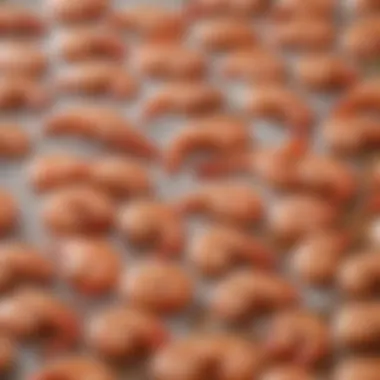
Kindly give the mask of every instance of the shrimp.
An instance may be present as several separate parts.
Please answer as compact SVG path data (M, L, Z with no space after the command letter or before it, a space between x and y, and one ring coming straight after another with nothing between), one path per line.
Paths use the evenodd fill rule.
M205 117L194 121L184 128L174 140L167 150L165 159L168 170L172 173L178 171L184 163L187 157L199 151L209 151L218 155L224 155L245 150L249 147L251 141L248 127L244 122L237 117L225 115L213 115L215 116Z
M7 244L5 243L0 246L0 265L1 269L0 280L0 291L8 291L12 288L30 284L41 284L46 285L52 282L55 271L53 264L49 259L45 257L36 249L33 246L23 243L12 242Z
M0 73L6 75L17 75L29 77L40 77L45 74L48 68L48 58L45 52L40 48L29 42L15 41L8 41L0 43Z
M58 249L57 260L59 264L58 274L72 286L76 290L86 295L100 296L111 292L115 288L117 283L121 265L121 261L119 253L107 240L99 238L70 238L58 243Z
M182 36L186 28L186 24L182 14L179 12L166 10L159 6L140 5L133 8L122 9L117 11L110 16L109 22L111 25L119 30L129 32L145 38L149 40L177 40Z
M98 234L107 232L110 228L114 221L115 214L115 210L113 202L106 194L87 185L77 185L70 187L59 189L49 195L45 201L42 213L44 223L47 229L52 232L59 235L86 234Z
M76 27L64 32L59 41L58 48L58 56L69 62L84 62L94 60L99 60L111 62L119 62L126 56L126 47L121 36L116 32L108 28L100 27Z
M170 334L162 321L158 318L146 312L129 307L121 306L114 306L100 311L90 318L86 331L85 337L86 345L94 352L107 359L115 360L119 362L131 361L143 358L148 358L164 345L170 339Z
M15 229L19 222L20 214L20 209L12 195L6 190L0 188L0 235L3 236L7 235Z
M72 307L67 304L48 291L41 290L33 288L21 288L0 301L0 327L8 332L17 339L25 340L27 338L34 337L38 339L45 336L46 340L45 350L47 355L54 355L66 350L73 348L77 343L80 333L80 324L79 319Z
M270 355L275 359L281 358L289 360L302 365L311 366L315 366L321 363L331 352L332 348L330 342L329 329L328 325L322 318L308 310L302 309L291 311L285 311L275 315L270 323L268 331L267 346Z
M228 181L225 182L221 181L220 182L210 183L188 195L179 201L178 208L185 214L203 214L219 221L231 224L237 224L241 226L248 226L258 222L262 219L264 210L263 203L259 194L249 186L242 183L236 183Z
M16 124L8 124L2 123L0 126L0 158L9 159L16 159L25 157L31 150L31 140L27 132L22 129L20 125Z
M234 269L236 265L243 264L251 265L258 268L273 268L277 259L273 251L258 238L249 235L230 227L220 226L214 226L205 231L203 234L195 238L190 247L190 258L195 265L204 275L211 276L218 276L223 275L229 271Z
M128 152L142 157L149 158L157 157L158 153L157 147L143 134L132 126L122 115L112 108L93 106L79 106L64 110L50 116L46 122L45 129L45 134L52 136L73 136L103 144L107 147L122 152Z
M123 300L130 303L140 309L146 310L150 312L165 315L176 314L186 309L192 302L194 294L194 285L190 277L180 265L172 263L155 260L151 260L140 264L131 271L127 269L122 276L120 281L119 292Z
M380 47L379 49L380 40L379 36L380 30L380 16L376 15L370 15L360 19L352 24L346 31L342 42L344 50L352 57L357 60L366 62L378 59L380 55Z
M287 75L287 70L285 60L270 49L265 49L258 47L260 48L246 49L229 53L224 59L221 64L221 75L226 78L231 79L236 79L244 81L251 81L258 84L269 83L281 83L285 82Z
M257 270L251 270L245 269L233 273L224 278L217 286L213 292L210 306L212 314L218 319L224 322L231 323L238 323L250 321L254 318L266 313L277 312L284 309L295 306L298 302L299 296L295 287L285 279L277 274L269 273Z
M144 76L162 79L198 79L205 76L207 69L207 64L205 56L200 52L194 49L190 49L178 43L168 42L147 43L136 49L133 55L133 67ZM176 57L175 60L168 59L168 57Z
M240 337L226 334L204 334L199 336L195 335L175 340L162 348L157 354L152 362L151 371L153 378L159 380L193 380L210 378L211 377L220 380L234 379L235 380L249 380L257 377L265 363L265 357L262 353L260 345L256 343Z
M278 201L270 211L268 221L270 230L280 241L289 242L293 242L305 237L310 234L334 227L337 223L339 218L339 213L336 207L326 200L312 195L289 195Z
M21 36L26 37L35 36L40 36L46 32L46 23L35 11L15 5L7 4L2 4L0 8L0 36L8 37Z
M357 69L343 58L335 55L324 53L326 54L311 54L305 57L301 57L299 61L296 65L296 74L302 84L307 88L314 91L335 91L344 90L350 87L358 80L359 74Z
M57 86L59 90L65 93L69 93L89 95L109 95L117 99L123 99L131 100L137 95L139 86L135 78L122 67L108 62L86 62L82 63L78 63L60 74L57 79Z
M179 81L181 82L172 83L164 85L154 94L149 98L143 109L143 115L146 120L150 121L162 116L169 114L191 116L195 116L214 113L222 108L224 102L224 98L222 92L211 84L200 82Z
M208 19L196 24L192 33L194 39L198 45L207 51L226 51L235 50L239 48L245 48L255 46L258 42L258 38L257 33L249 22L245 22L241 20L224 17L225 18Z
M173 206L160 201L154 200L142 199L133 202L122 207L118 213L117 222L117 226L122 236L128 239L132 244L146 246L153 246L158 253L165 256L178 255L181 251L184 245L185 233L183 222L180 213L177 212Z
M289 88L283 85L270 84L260 86L251 91L246 100L245 109L249 114L255 117L264 118L268 117L274 119L280 119L294 133L304 135L312 126L315 118L313 110L305 100L298 94Z
M46 107L50 102L50 92L46 86L35 79L26 77L22 75L20 76L10 76L0 77L0 110L9 111L24 109L31 110L40 110Z

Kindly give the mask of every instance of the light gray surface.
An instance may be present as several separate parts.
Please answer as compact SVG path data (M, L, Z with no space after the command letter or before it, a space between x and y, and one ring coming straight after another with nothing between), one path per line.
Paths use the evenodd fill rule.
M33 194L27 183L26 171L28 160L21 163L1 163L0 168L0 185L11 190L20 203L23 215L23 221L20 236L27 241L32 242L39 246L44 246L46 242L46 237L39 221L39 214L41 199ZM36 115L25 114L14 116L3 117L13 121L19 121L33 138L34 142L34 157L49 152L79 153L88 156L101 154L101 150L90 145L76 141L59 139L43 139L41 133L43 118ZM139 125L140 107L146 96L157 88L157 83L145 82L143 94L138 102L130 104L120 104L119 107L128 118L135 121L137 126L145 129L147 134L154 138L161 147L165 148L183 125L183 119L177 118L166 118L146 126ZM157 193L161 197L170 201L191 190L197 185L189 170L175 177L169 178L159 167L152 167L152 172L156 179ZM252 135L263 144L278 144L286 136L286 131L273 124L257 121L252 121ZM226 90L231 101L229 106L238 112L241 101L248 86L241 84L231 84L221 81L215 73L219 61L216 57L212 62L212 66L216 69L211 73L210 80L220 87ZM63 284L56 289L64 297L74 301L78 308L87 314L103 306L106 302L89 301L83 298L75 297ZM178 334L183 334L190 329L196 329L199 325L199 314L197 308L185 318L168 322ZM305 291L305 300L306 304L319 310L327 310L332 300L325 294ZM23 379L25 374L40 364L32 350L27 349L23 351L21 361L22 365L19 373L15 375L14 379ZM178 0L119 0L114 2L118 6L131 6L144 3L158 3L162 6L178 6L182 2ZM332 103L329 97L307 96L321 118L326 113ZM57 26L43 42L44 47L53 57L57 42L62 28ZM58 109L66 105L81 102L95 102L106 103L105 99L87 100L71 97L61 96L52 109ZM48 0L8 0L8 2L19 3L34 8L40 8L41 12L45 12L43 4ZM133 249L118 242L128 263L138 260L139 255ZM198 303L202 304L207 297L208 291L211 285L198 280ZM259 188L269 207L272 203L272 194L258 184L253 183L248 177L246 180ZM189 223L190 239L203 225L199 223ZM63 67L62 63L57 61L53 58L52 75ZM322 149L317 135L315 142L318 150Z

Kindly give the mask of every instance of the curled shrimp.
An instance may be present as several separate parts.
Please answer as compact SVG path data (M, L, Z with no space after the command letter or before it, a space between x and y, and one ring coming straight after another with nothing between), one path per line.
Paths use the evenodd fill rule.
M123 67L107 62L85 62L76 64L60 74L57 79L57 86L59 90L66 93L85 94L98 94L109 95L117 99L131 99L135 97L138 91L138 85L136 80Z
M210 19L202 21L194 26L193 35L194 40L205 50L210 51L225 51L234 50L238 48L244 48L251 47L257 44L258 37L256 32L252 27L252 25L248 22L231 18L218 18L214 19Z
M45 22L37 13L27 8L9 4L3 4L0 9L0 36L38 36L42 35L45 31L46 27Z
M122 37L116 32L108 28L92 27L76 27L64 32L59 41L58 52L58 56L69 62L80 62L94 60L99 60L115 62L120 62L126 54L126 49Z
M235 268L235 266L242 264L245 265L251 265L258 268L273 268L276 262L276 257L273 251L258 238L249 235L230 227L220 226L215 226L210 228L193 240L190 246L190 259L201 273L208 276L220 276Z
M375 78L362 81L357 84L344 94L344 95L336 104L332 111L334 117L341 118L347 118L356 116L360 117L361 116L365 117L368 113L379 112L380 108L380 80Z
M225 334L214 334L203 335L192 335L178 339L166 345L160 349L152 362L151 369L152 376L158 380L196 380L200 378L209 378L210 374L214 378L220 380L234 379L237 380L248 380L256 377L260 372L265 364L265 357L262 353L260 345L247 339L236 336ZM235 365L238 361L239 365Z
M106 12L110 6L111 0L82 0L78 2L67 0L49 0L48 3L51 13L55 19L61 22L67 23L84 22L89 21L96 20L105 15Z
M304 195L288 195L278 201L269 212L268 221L269 227L274 235L280 240L293 242L312 233L328 229L334 227L338 221L339 213L337 209L329 202L314 195Z
M358 78L358 73L354 66L349 63L342 57L330 54L312 54L305 57L301 57L299 61L296 65L296 74L302 84L309 89L317 91L330 91L343 90L348 88L356 82Z
M120 9L111 16L109 21L112 26L120 30L130 32L142 37L149 39L160 40L176 40L180 38L185 31L186 25L183 15L179 12L168 10L158 6L141 5L133 8Z
M9 159L15 159L19 158L24 157L30 152L31 148L31 142L29 136L26 131L23 130L20 125L14 124L8 124L2 123L0 126L0 158Z
M373 350L379 348L379 339L378 339L380 328L379 318L380 316L380 304L376 301L355 301L347 303L337 310L334 316L331 327L332 331L332 336L334 340L336 347L343 349L354 351L369 350ZM366 323L361 323L364 319Z
M275 359L285 359L302 365L311 366L315 366L323 361L331 352L329 329L328 325L322 318L306 309L297 309L295 310L281 312L273 317L268 329L267 344L267 348L269 351L269 355Z
M136 70L145 76L156 78L168 79L195 79L203 77L207 70L207 65L205 57L202 53L194 49L190 49L178 43L168 42L155 42L151 43L147 43L138 48L134 53L133 57L133 65ZM169 57L176 57L176 61L168 59Z
M321 18L315 18L314 15L310 15L295 18L281 23L276 23L272 25L271 34L271 38L274 45L287 50L304 51L317 51L330 49L334 42L336 37L335 25L332 20Z
M189 275L180 265L172 263L156 260L152 260L141 263L132 270L126 270L121 277L119 287L119 293L122 299L140 309L159 314L166 315L175 314L184 310L192 303L194 295L194 285L192 280Z
M169 333L163 322L156 317L146 312L129 307L121 306L116 306L104 309L92 316L86 330L86 343L89 348L96 353L105 358L122 362L135 360L142 358L148 358L164 345L169 339Z
M143 163L137 160L115 155L102 157L91 162L90 168L89 179L90 183L99 188L116 200L128 199L129 200L136 198L145 197L153 194L153 182L148 169Z
M38 157L31 162L29 169L29 180L35 191L42 193L47 192L68 186L75 185L79 183L84 183L89 179L90 168L88 162L83 158L78 156L59 154L55 154Z
M22 288L2 299L0 303L0 327L7 330L12 336L18 339L24 340L31 337L38 339L46 337L46 345L45 350L48 355L55 354L70 349L75 346L78 340L80 327L78 316L70 306L49 292L33 288Z
M321 286L332 285L336 279L345 256L347 253L347 249L351 244L351 238L347 232L335 231L323 231L311 235L302 240L296 245L292 254L290 265L293 274L305 284L318 287Z
M261 86L251 91L247 97L245 107L248 113L255 117L265 118L267 117L281 120L284 124L288 126L290 130L303 134L310 129L314 121L314 112L304 98L290 89L282 85L269 84L271 85Z
M199 119L192 122L182 130L172 143L167 150L165 159L167 168L171 172L177 172L183 165L188 157L194 153L206 151L210 151L218 155L224 155L245 150L249 147L251 139L250 140L249 129L245 122L237 117L225 115L217 115Z
M323 128L323 133L325 140L332 149L349 153L356 153L371 148L377 148L380 140L379 127L379 122L371 116L380 110L380 100L379 81L375 79L371 80L366 80L358 84L349 90L338 102L334 108L332 117L326 123Z
M135 128L119 113L111 108L92 106L79 106L64 110L53 115L47 120L45 127L45 134L53 136L74 136L98 142L103 144L107 147L123 152L127 152L147 158L152 158L158 155L158 151L155 145L148 138Z
M143 109L143 115L148 121L170 113L182 115L200 115L215 112L222 108L224 101L222 92L210 84L202 82L185 82L183 81L164 85L154 94L148 100Z
M380 135L379 122L373 118L359 115L347 116L341 117L332 117L328 119L322 127L322 135L327 146L333 151L342 154L356 154L365 152L371 149L377 149L380 145Z
M57 260L59 263L59 275L71 285L76 290L86 295L92 295L97 296L109 293L114 289L118 280L121 264L119 252L105 239L97 238L69 238L58 244L58 249Z
M120 209L117 223L119 232L135 245L155 246L156 251L164 255L174 255L179 254L184 244L185 232L183 222L179 213L169 204L155 200L138 200L126 205Z
M26 76L8 76L0 78L0 110L8 111L24 109L39 110L47 106L50 101L50 93L46 86L35 79L24 77Z
M0 291L7 291L11 289L22 285L35 284L41 284L45 285L52 282L54 273L53 263L45 257L32 246L21 243L14 242L12 243L5 243L0 246L0 264L1 268L0 281Z
M380 41L379 37L380 29L380 16L376 15L369 15L371 16L364 17L355 22L347 29L343 38L343 46L346 52L355 59L362 61L370 61L378 59L380 55L380 50L379 45Z
M186 196L180 201L178 206L181 211L186 214L203 214L222 222L231 223L235 223L241 226L248 226L261 220L263 213L263 203L260 196L256 190L245 184L226 181L227 182L219 181L221 182L210 183Z
M342 292L349 297L354 298L366 298L377 293L378 287L380 283L380 267L378 263L378 254L377 249L373 251L361 252L346 259L340 266L338 274L338 284Z
M309 189L317 194L320 194L330 198L338 203L345 203L352 200L357 191L358 186L356 174L352 168L342 160L337 159L332 156L321 156L309 154L307 155L297 163L296 168L299 183L301 188L305 189Z
M48 59L46 54L37 46L28 42L19 41L15 42L8 41L6 42L2 42L0 46L0 73L7 75L18 75L30 77L40 77L47 71L48 65Z
M59 189L52 193L46 198L42 213L44 223L47 229L57 235L94 234L106 233L110 228L114 221L115 211L114 205L111 199L101 191L94 188L88 185L76 185L70 187Z
M50 362L35 372L30 378L30 380L52 380L58 378L64 380L90 379L103 380L116 380L116 375L104 364L100 361L86 356L81 355L79 356L69 356L57 359L57 360Z
M264 83L281 83L285 81L287 74L286 62L278 55L271 50L259 48L255 48L253 49L244 49L240 51L232 52L226 57L224 59L221 65L221 73L224 78L237 79L244 81L250 81L261 84Z
M212 312L217 318L230 323L236 323L248 321L257 316L268 313L275 312L294 306L298 301L298 295L294 286L285 279L276 274L269 273L256 270L242 270L233 273L224 278L216 287L213 293L210 306Z

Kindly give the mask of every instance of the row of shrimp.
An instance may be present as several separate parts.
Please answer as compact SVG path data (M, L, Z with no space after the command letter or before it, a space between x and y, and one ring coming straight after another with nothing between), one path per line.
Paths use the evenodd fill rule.
M50 104L54 93L89 95L103 95L129 102L138 96L140 83L131 73L135 71L124 67L119 63L97 59L71 64L60 72L49 89L38 79L31 77L47 68L47 58L38 48L24 42L6 42L0 46L4 53L0 58L1 86L0 108L4 110L24 108L34 110ZM206 60L203 54L172 42L147 43L135 53L133 65L143 76L168 78L169 82L162 85L147 101L142 112L141 121L151 120L166 114L181 114L194 116L221 111L226 105L226 101L220 89L202 80L202 76L207 72ZM281 116L284 108L294 107L301 112L309 107L289 87L285 82L290 76L284 60L270 49L260 46L229 53L221 63L220 75L228 80L235 78L256 83L261 87L251 91L241 108L247 115L260 116L265 106L269 114ZM318 53L301 58L295 69L295 77L308 89L316 91L345 89L357 81L359 73L356 67L333 53ZM181 62L176 62L171 66L167 64L167 56L181 56ZM312 121L310 116L305 122L307 127ZM286 102L286 95L292 97Z
M96 364L93 373L100 368L108 368L100 363L99 358L108 363L122 363L125 367L137 360L147 360L155 378L162 379L170 378L179 379L206 377L211 369L202 362L208 358L206 347L213 346L222 356L224 360L216 364L214 359L212 369L223 379L228 375L235 379L266 378L265 372L272 366L282 375L300 374L300 379L313 377L321 363L328 361L333 348L346 349L358 352L369 345L376 347L375 335L378 331L379 304L372 302L348 305L334 316L332 327L322 318L306 309L296 307L291 308L289 302L282 297L271 288L273 298L268 302L263 299L256 298L256 304L263 312L277 312L269 318L264 339L252 341L222 334L210 337L208 332L198 336L189 336L185 338L173 339L165 325L154 313L146 309L120 305L100 310L94 314L83 324L79 314L74 311L72 307L49 292L30 288L19 290L2 299L0 306L0 326L7 334L5 342L21 342L32 339L42 339L45 343L44 347L48 355L58 354L59 359L50 359L50 364L36 372L36 379L49 379L57 376L70 379L81 374L73 363L88 363L89 358L72 356L67 359L62 359L67 351L82 341L87 348L88 354L98 358L87 370ZM8 369L15 358L12 352L2 369ZM370 327L359 324L363 318L371 321ZM236 365L233 353L239 356L239 366ZM246 359L240 364L241 354ZM248 345L249 350L238 349ZM194 346L199 348L194 351L189 349ZM231 366L225 364L232 359ZM281 288L277 288L277 292L281 292ZM56 368L57 363L63 363ZM333 333L334 338L329 337ZM88 374L84 371L83 376Z
M198 146L204 145L206 149L224 152L246 148L249 144L249 126L246 120L233 114L226 113L222 108L223 98L220 92L204 83L170 84L158 95L146 104L146 113L150 118L171 111L183 113L195 117L178 135L167 151L168 166L178 167L180 158ZM83 105L54 112L46 121L45 135L50 136L68 135L103 144L111 149L148 156L159 155L158 147L141 131L137 129L112 107L102 107ZM338 102L327 119L323 122L322 129L324 140L333 152L353 154L378 147L380 143L377 121L372 115L378 112L380 104L379 80L362 81L352 86ZM304 136L309 134L316 118L313 110L303 98L286 86L273 84L260 86L251 91L245 102L247 118L281 120L289 130L291 136ZM14 123L1 124L0 131L2 137L0 155L5 158L26 155L29 151L31 145L27 134ZM205 111L212 114L198 117ZM218 130L219 124L222 131L219 136Z
M332 283L339 268L343 270L343 279L351 276L344 276L345 270L341 265L346 250L353 244L351 232L340 231L341 226L338 210L327 201L312 195L286 195L275 204L268 215L264 215L264 205L257 193L245 185L218 182L201 189L195 194L190 195L180 201L177 207L155 198L145 197L125 202L116 212L116 205L107 194L90 186L71 186L58 190L47 197L43 206L42 215L46 228L56 237L85 236L92 235L96 245L99 235L108 233L111 228L116 229L124 240L143 251L152 252L156 255L168 258L179 258L187 250L192 263L205 276L219 276L242 264L265 269L275 269L279 259L275 248L264 239L247 234L250 228L267 219L267 228L274 239L295 249L292 265L295 274L308 284L317 285ZM19 208L12 196L4 191L1 206L2 235L12 232L20 221ZM182 217L195 214L208 216L214 224L190 240L187 235L187 227ZM114 277L115 270L109 269L117 267L117 254L104 255L99 252L98 261L106 273L110 270L110 277ZM366 271L363 278L370 282L364 288L372 289L370 285L378 275L376 267L370 263L376 260L376 256L370 255L360 255L367 264L362 266L371 269L374 273ZM378 241L376 214L372 212L367 215L375 215L375 220L370 230L369 241L374 247ZM85 271L93 257L89 254L83 256L83 276L92 274ZM321 256L320 251L328 251L329 255ZM357 266L359 261L355 261L353 267Z
M317 379L318 366L329 359L334 346L357 351L357 356L341 360L334 369L331 379L375 379L379 368L379 357L360 354L360 350L374 343L374 334L378 333L378 322L379 305L375 303L356 304L344 307L334 319L332 327L321 317L305 309L297 308L277 312L269 321L266 330L267 339L261 340L250 339L226 333L200 333L173 340L164 324L153 314L126 306L117 306L97 311L82 329L67 307L49 294L29 289L21 291L4 300L0 308L0 325L6 327L8 333L21 340L45 333L48 340L48 350L62 350L76 343L75 339L83 333L84 342L89 351L86 355L63 354L57 359L50 359L49 363L32 375L31 379L49 379L54 378L73 379L90 375L101 380L117 378L109 365L113 363L121 363L126 367L132 361L145 359L150 374L156 379L190 379L207 378L211 375L216 378L245 380L252 379ZM3 363L11 367L14 354L5 337L3 342L4 352L8 348L8 361ZM30 320L21 310L35 313ZM363 319L371 321L370 325L360 324ZM333 343L329 336L334 333Z
M84 16L92 15L96 20L106 18L105 25L70 25L63 33L59 43L58 55L72 64L60 72L54 83L54 90L48 89L35 80L48 70L49 59L44 51L29 42L13 40L4 42L2 48L4 52L0 58L0 67L2 74L0 107L5 109L23 106L33 108L45 105L56 88L66 93L103 94L129 101L138 94L139 83L131 73L137 70L143 76L157 76L175 79L177 83L163 86L147 104L144 114L150 116L169 111L178 112L197 112L212 111L223 103L222 93L207 83L188 84L188 79L199 78L207 72L207 60L203 50L210 51L221 50L229 52L221 69L223 75L258 81L283 82L287 74L284 59L275 53L274 48L263 42L248 22L238 19L222 17L209 17L189 26L184 13L166 12L158 8L137 8L133 10L120 10L113 16L105 1L99 1L98 12L90 11L94 5L75 7L67 6L63 0L64 5L59 6L52 2L53 14L71 15L75 24L81 21L90 21ZM332 41L328 36L334 32L333 17L337 1L311 2L307 7L298 2L280 1L273 8L274 32L270 34L281 44L311 48ZM301 58L296 68L296 75L305 86L318 90L344 88L355 82L359 74L357 68L346 59L333 52L322 52L314 51ZM355 51L354 56L365 55L372 61L378 57L376 38L379 19L375 17L359 21L365 26L355 25L347 32L346 43L348 51ZM13 21L8 30L5 24L3 34L32 33L29 29L44 21L36 19L25 10L7 6L3 8L3 19ZM122 63L127 51L119 30L125 30L144 37L142 45L131 53L132 67L126 68ZM190 31L200 50L186 47L181 40L187 29L195 29ZM224 1L210 5L217 14L234 6ZM246 3L236 8L266 8L260 1ZM208 2L194 1L193 7L207 11ZM167 56L179 57L174 64L168 64ZM368 46L369 52L355 52ZM361 9L368 6L357 5ZM167 37L158 38L161 34Z

